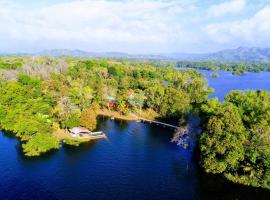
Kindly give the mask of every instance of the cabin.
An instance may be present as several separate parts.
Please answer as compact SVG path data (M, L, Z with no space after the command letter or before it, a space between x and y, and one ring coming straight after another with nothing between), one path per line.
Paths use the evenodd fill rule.
M131 89L130 88L127 92L128 99L133 99L135 94L134 95L134 91Z
M78 137L83 137L90 134L91 132L91 131L83 127L75 127L71 129L70 128L71 135L72 137L76 137L80 138Z
M118 104L115 98L110 96L108 96L107 99L107 107L109 110L115 108Z

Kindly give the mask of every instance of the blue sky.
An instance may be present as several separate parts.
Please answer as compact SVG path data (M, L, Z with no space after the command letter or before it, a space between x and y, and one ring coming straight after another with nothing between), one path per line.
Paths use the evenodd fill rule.
M270 0L44 0L40 1L32 0L0 0L0 52L34 52L46 49L57 49L61 48L72 49L78 49L90 51L115 51L131 53L198 53L213 52L218 50L242 46L253 47L270 47Z

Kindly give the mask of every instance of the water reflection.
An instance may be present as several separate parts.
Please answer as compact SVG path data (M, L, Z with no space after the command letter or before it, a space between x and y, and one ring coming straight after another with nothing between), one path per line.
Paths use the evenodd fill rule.
M200 199L205 200L217 200L215 199L222 200L252 200L256 199L261 200L269 200L270 195L270 191L265 189L257 188L235 184L232 183L223 178L223 177L215 175L211 175L200 172L199 176L200 182L200 190L199 188Z
M71 156L75 154L84 154L84 152L88 153L90 151L94 149L98 141L92 141L88 142L80 144L80 146L64 145L63 144L63 149L64 153Z

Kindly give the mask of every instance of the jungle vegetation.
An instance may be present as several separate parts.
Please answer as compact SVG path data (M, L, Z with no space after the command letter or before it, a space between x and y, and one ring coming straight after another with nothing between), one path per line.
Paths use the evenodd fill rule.
M217 73L212 73L211 76L213 78L217 78L221 76Z
M202 106L203 118L203 132L200 138L201 163L207 172L224 175L228 179L234 182L257 187L262 187L270 189L270 93L267 91L231 91L226 97L224 102L220 103L217 99L212 99Z

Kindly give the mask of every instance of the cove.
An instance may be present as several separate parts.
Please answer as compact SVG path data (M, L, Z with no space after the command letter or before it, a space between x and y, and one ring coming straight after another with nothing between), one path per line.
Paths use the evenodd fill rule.
M181 199L185 200L210 199L265 199L270 196L270 191L242 186L232 184L221 177L213 176L204 174L197 165L197 159L194 155L192 149L184 149L170 141L173 134L172 130L146 123L127 122L105 119L101 119L98 125L99 129L107 133L108 140L102 140L97 142L85 144L77 148L64 146L58 151L52 152L36 158L27 158L22 155L19 144L17 139L8 134L0 133L0 199Z

